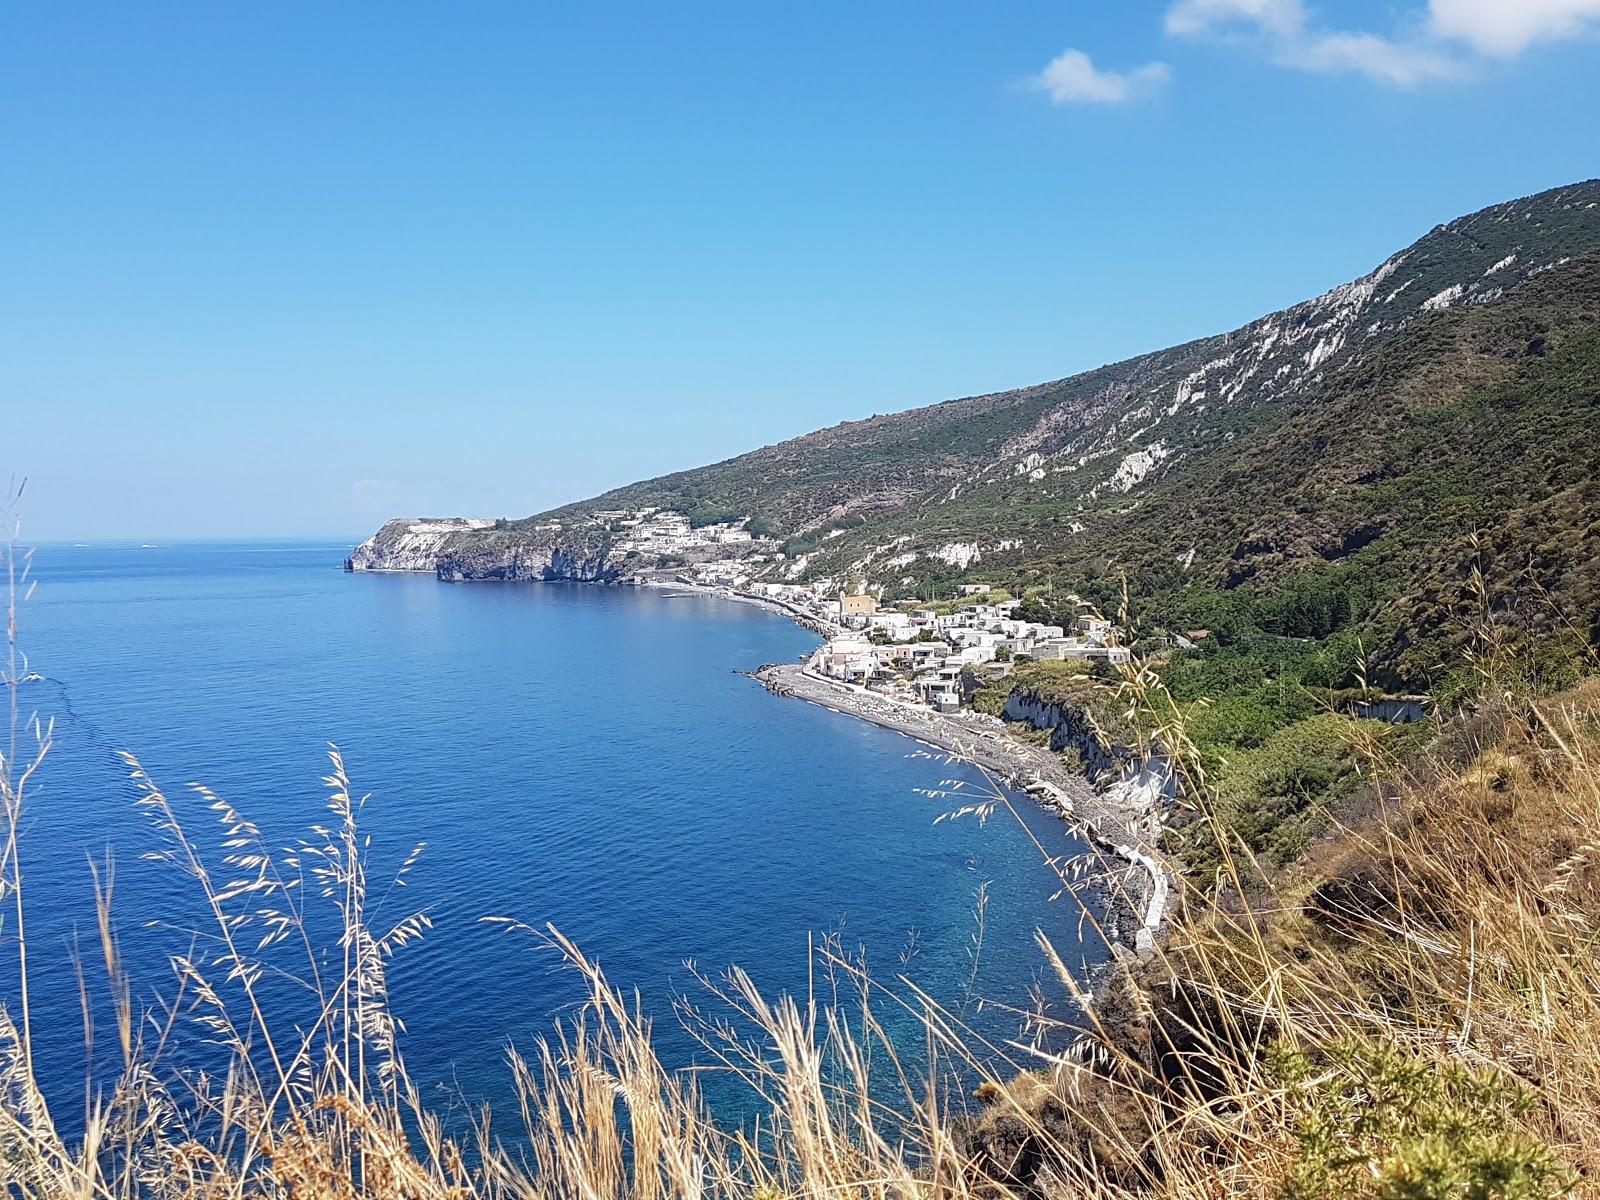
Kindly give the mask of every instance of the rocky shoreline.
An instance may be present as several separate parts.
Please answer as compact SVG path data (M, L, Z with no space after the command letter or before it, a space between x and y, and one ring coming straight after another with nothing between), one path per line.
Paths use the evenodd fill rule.
M799 664L768 664L750 674L774 694L803 700L868 722L980 767L998 784L1027 793L1048 810L1070 823L1075 833L1124 865L1105 871L1100 882L1104 911L1103 926L1115 953L1119 948L1145 959L1151 956L1166 920L1166 910L1172 887L1170 875L1154 853L1158 814L1150 803L1124 799L1131 794L1113 789L1101 791L1066 766L1057 754L1014 740L999 719L975 713L941 714L822 676Z

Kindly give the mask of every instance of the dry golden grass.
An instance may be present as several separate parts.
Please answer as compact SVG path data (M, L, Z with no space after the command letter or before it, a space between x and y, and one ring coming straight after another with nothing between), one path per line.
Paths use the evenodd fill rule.
M827 945L816 956L828 983L802 997L765 998L740 971L707 981L708 997L679 1007L710 1061L738 1074L761 1099L758 1120L736 1129L714 1119L690 1075L661 1064L644 1011L557 931L502 921L506 933L556 948L587 983L587 1002L530 1053L508 1060L518 1102L512 1112L481 1113L466 1139L450 1134L412 1085L386 983L390 955L429 929L424 911L373 929L362 808L336 750L327 779L329 818L290 850L272 849L246 815L206 792L221 847L215 855L194 841L161 788L129 757L144 811L165 838L160 857L188 878L211 923L178 966L181 994L165 1010L136 1011L116 940L110 870L95 879L100 966L111 984L120 1072L90 1094L79 1137L64 1137L34 1077L20 829L33 771L49 750L49 729L22 724L14 600L25 588L25 562L13 553L7 684L13 730L0 771L4 819L0 881L17 984L0 1019L0 1174L8 1195L35 1197L549 1198L553 1200L1011 1197L1505 1197L1600 1194L1600 973L1593 947L1600 908L1600 688L1538 703L1503 694L1462 725L1454 760L1423 769L1370 756L1375 811L1325 840L1309 865L1270 879L1227 846L1215 888L1189 890L1154 963L1114 970L1100 981L1087 1035L1066 1055L999 1055L931 996L886 986ZM1123 683L1130 710L1175 753L1187 803L1206 806L1179 715L1153 671L1137 666ZM922 1043L914 1070L877 1015L892 1004L916 1014ZM222 1063L183 1062L172 1033L181 1021L196 1023ZM992 1073L970 1099L946 1087L949 1066ZM1080 986L1046 942L1040 949L1064 992ZM304 1007L279 1008L288 961ZM334 942L318 939L319 910L333 914Z

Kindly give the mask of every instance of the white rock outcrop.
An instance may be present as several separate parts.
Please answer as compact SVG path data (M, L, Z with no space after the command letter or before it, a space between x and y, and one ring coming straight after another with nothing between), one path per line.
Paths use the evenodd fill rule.
M402 518L389 521L376 533L358 545L346 561L346 568L353 571L434 571L439 556L451 535L494 526L493 519L467 518L416 519Z

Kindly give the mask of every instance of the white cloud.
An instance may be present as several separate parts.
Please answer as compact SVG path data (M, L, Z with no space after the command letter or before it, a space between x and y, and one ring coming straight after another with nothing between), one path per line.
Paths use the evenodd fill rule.
M1375 34L1360 32L1322 32L1293 40L1275 48L1272 58L1281 65L1319 73L1356 73L1381 82L1403 87L1458 77L1465 67L1458 59L1424 45L1394 41Z
M1600 21L1600 0L1435 0L1417 1L1398 35L1323 27L1304 0L1173 0L1166 11L1165 31L1179 37L1211 37L1247 47L1283 66L1320 73L1354 73L1391 85L1408 86L1462 76L1472 60L1461 44L1480 55L1512 57L1535 43L1584 35Z
M1332 29L1319 26L1301 0L1176 0L1167 11L1165 23L1168 34L1190 37L1211 36L1246 46L1281 66L1324 74L1354 73L1391 85L1406 86L1458 76L1464 68L1459 58L1417 37L1396 39L1369 32Z
M1054 59L1030 81L1033 87L1045 91L1052 103L1059 105L1079 103L1102 104L1120 104L1143 98L1160 89L1168 79L1170 73L1165 63L1154 62L1126 72L1097 69L1085 52L1069 48Z
M1509 57L1520 53L1536 42L1565 39L1591 31L1591 23L1600 20L1600 0L1429 0L1430 28L1437 36L1464 40L1482 54Z
M1512 58L1538 43L1600 34L1600 0L1412 0L1393 33L1335 28L1323 23L1309 0L1170 0L1163 19L1167 35L1182 38L1208 38L1243 49L1286 68L1321 74L1354 74L1390 86L1407 87L1460 78L1487 57ZM1170 79L1170 69L1159 61L1127 72L1099 70L1085 53L1072 48L1055 58L1030 84L1048 94L1053 103L1121 104L1155 92Z

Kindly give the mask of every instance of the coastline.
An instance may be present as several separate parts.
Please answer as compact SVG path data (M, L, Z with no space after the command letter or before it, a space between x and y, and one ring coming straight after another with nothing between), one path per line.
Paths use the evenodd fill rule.
M827 639L846 633L842 627L820 620L812 614L773 598L751 595L726 589L672 580L632 578L619 581L618 586L631 586L680 592L752 605L784 617L805 629Z
M1176 886L1174 876L1159 858L1158 802L1120 785L1098 790L1085 777L1066 768L1057 755L1009 737L1001 720L972 712L940 713L826 677L811 669L809 656L806 663L768 664L748 674L775 695L802 700L898 733L939 753L971 761L1002 786L1026 793L1047 812L1065 821L1083 841L1127 865L1106 874L1101 883L1104 928L1113 953L1128 952L1142 961L1152 958L1166 925L1167 908ZM776 599L675 580L635 578L622 582L754 605L790 620L827 640L847 631Z
M1175 881L1158 856L1158 802L1122 784L1099 790L1049 751L1010 738L1001 720L972 712L940 713L823 676L809 667L807 663L768 664L746 673L775 695L806 701L899 734L935 751L972 762L1004 787L1027 793L1045 811L1067 822L1077 836L1109 857L1127 865L1106 873L1101 883L1104 928L1112 951L1150 959L1162 934ZM607 582L605 586L633 586L752 605L782 617L827 640L846 632L842 627L776 599L674 579L633 577Z
M1158 859L1151 835L1152 813L1150 804L1119 802L1117 789L1098 790L1084 777L1068 769L1054 753L1011 739L999 719L972 713L941 714L820 675L799 663L766 665L749 674L775 695L802 700L899 734L938 752L970 762L989 774L998 785L1026 793L1046 811L1067 822L1075 834L1104 853L1127 864L1102 880L1105 931L1113 951L1128 950L1142 960L1152 956L1166 919L1167 906L1173 890L1172 876Z

